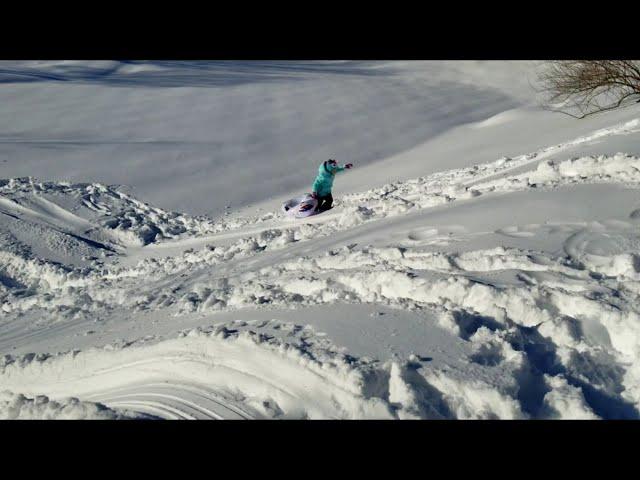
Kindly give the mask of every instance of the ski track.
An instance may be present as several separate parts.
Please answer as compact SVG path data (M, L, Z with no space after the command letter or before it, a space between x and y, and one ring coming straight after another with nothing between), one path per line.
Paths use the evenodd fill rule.
M627 154L546 160L572 147L613 136L640 133L640 118L535 152L392 184L336 200L336 210L308 220L288 221L281 213L215 221L157 209L111 187L96 184L40 183L31 178L0 180L1 223L0 278L0 352L7 353L0 363L0 390L6 390L6 416L38 411L30 397L77 398L87 403L77 414L86 415L95 403L116 413L173 419L326 418L638 418L640 403L640 309L640 270L637 204L622 212L604 206L587 219L570 205L562 205L562 198L589 198L598 188L627 205L640 185L640 158ZM312 327L276 320L277 311L341 303L378 305L435 316L436 328L448 333L464 358L430 365L414 354L406 358L374 359L353 357ZM10 347L92 325L95 318L135 317L136 312L150 311L177 318L189 314L211 315L250 307L274 309L274 320L262 322L226 322L167 336L92 345L80 351L11 355ZM496 204L493 229L473 225L474 208L506 198L516 202L556 202L559 206L553 221L535 220L522 225L503 224ZM60 262L55 245L44 248L24 230L65 237L70 252L84 251L82 265ZM547 249L532 250L527 242L545 237ZM54 412L67 408L53 401Z

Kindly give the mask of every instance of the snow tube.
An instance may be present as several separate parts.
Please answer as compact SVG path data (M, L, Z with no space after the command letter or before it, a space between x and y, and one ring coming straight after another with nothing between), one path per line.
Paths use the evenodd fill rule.
M316 213L315 209L317 205L317 200L313 198L309 193L289 200L282 205L282 211L289 216L297 218L301 218L310 216Z

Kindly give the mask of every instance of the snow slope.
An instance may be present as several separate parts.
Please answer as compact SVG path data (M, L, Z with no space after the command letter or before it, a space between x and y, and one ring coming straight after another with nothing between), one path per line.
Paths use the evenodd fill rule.
M140 88L136 97L167 95L190 78L199 89L223 88L232 97L237 88L264 88L286 82L310 82L305 88L323 94L324 82L349 77L333 86L346 106L354 74L376 82L393 70L395 81L379 91L394 98L398 83L425 86L419 73L431 72L434 84L464 77L442 108L455 113L451 124L429 116L439 134L425 127L419 141L395 138L386 154L338 178L335 209L308 219L290 220L276 208L283 189L268 187L260 204L212 219L163 209L188 191L189 179L176 175L162 209L145 202L116 185L28 177L0 180L0 415L5 418L414 418L428 419L547 418L638 418L640 411L640 229L640 108L628 108L583 122L555 116L525 104L525 89L518 86L527 65L423 64L299 64L211 65L191 78L179 65L113 64L20 64L2 72L9 89L32 87L34 93L63 85L80 98L84 87L110 95L113 89ZM459 106L461 92L476 88L478 104ZM418 121L403 111L390 111L388 120ZM105 179L90 165L82 181ZM286 108L268 116L273 121L290 121ZM214 84L218 75L238 76L237 82ZM439 86L427 87L424 97L445 95ZM251 188L261 187L263 178L257 169ZM124 148L116 161L125 163L131 152ZM496 91L512 100L496 104ZM11 146L27 158L34 151ZM296 180L291 191L306 188Z
M0 120L0 166L3 178L35 176L52 181L86 182L97 179L102 183L128 185L136 197L165 209L220 216L228 204L234 209L309 187L319 162L333 156L364 166L418 145L456 125L480 120L524 103L525 74L519 82L501 80L505 75L513 79L513 69L525 72L532 67L526 63L468 62L462 74L458 62L26 62L0 62L0 103L4 108Z

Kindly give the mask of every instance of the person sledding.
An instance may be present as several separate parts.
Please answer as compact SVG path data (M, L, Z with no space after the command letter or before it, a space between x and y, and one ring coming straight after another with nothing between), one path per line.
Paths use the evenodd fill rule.
M331 209L333 205L332 189L334 178L337 172L352 168L353 164L349 163L340 167L335 159L329 159L321 164L318 170L318 174L313 184L312 191L312 197L316 199L317 201L316 211L321 212Z

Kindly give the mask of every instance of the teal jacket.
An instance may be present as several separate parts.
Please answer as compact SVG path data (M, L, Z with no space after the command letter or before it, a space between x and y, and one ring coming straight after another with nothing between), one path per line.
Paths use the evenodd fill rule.
M331 194L334 178L336 173L345 170L345 166L331 166L326 160L319 167L317 176L312 187L312 191L317 193L320 196L325 196Z

